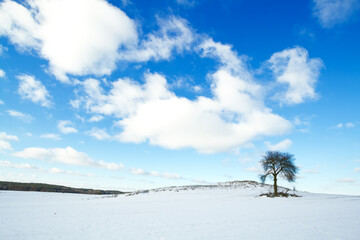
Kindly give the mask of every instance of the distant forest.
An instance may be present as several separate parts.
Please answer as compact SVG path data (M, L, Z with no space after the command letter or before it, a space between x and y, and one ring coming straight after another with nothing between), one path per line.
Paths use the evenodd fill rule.
M50 192L70 193L87 194L107 195L116 194L123 194L127 192L124 192L112 190L97 190L93 189L75 188L68 187L64 186L47 184L37 183L24 183L12 182L0 181L0 190L24 191Z

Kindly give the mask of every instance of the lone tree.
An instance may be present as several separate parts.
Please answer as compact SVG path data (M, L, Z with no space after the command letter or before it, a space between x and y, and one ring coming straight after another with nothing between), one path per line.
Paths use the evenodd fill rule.
M277 181L278 177L284 178L290 182L294 182L296 178L296 174L298 171L298 167L296 167L294 163L295 159L293 154L276 151L268 151L263 157L260 162L262 166L264 173L259 176L263 184L268 176L272 177L274 182L274 195L277 196L278 194L277 185Z

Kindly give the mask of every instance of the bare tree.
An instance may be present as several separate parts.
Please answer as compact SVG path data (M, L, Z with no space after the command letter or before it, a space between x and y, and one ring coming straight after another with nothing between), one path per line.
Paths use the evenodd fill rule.
M294 182L296 178L296 174L298 171L298 167L296 167L294 163L295 159L293 154L276 151L268 151L263 157L260 162L262 166L264 173L259 176L263 184L268 176L272 177L274 182L274 195L277 196L278 194L277 183L278 177L284 178L290 182Z

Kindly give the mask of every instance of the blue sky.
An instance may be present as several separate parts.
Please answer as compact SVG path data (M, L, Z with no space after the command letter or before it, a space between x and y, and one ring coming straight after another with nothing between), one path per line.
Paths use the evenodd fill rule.
M267 150L287 151L294 154L300 170L296 183L281 182L280 184L306 191L360 195L360 113L358 109L360 82L360 22L359 18L360 2L356 0L274 1L167 0L162 1L48 0L24 1L1 1L0 10L0 179L27 182L41 182L83 187L130 190L172 185L203 184L237 180L257 180L261 171L258 162Z

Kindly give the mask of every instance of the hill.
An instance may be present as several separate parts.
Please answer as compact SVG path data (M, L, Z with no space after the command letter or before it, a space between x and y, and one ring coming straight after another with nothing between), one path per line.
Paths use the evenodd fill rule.
M123 194L127 192L124 192L112 190L100 190L96 189L74 188L65 186L48 184L38 183L26 183L14 182L0 181L0 190L24 191L48 192L74 193L83 194L109 195L112 194Z
M250 181L246 180L244 181L235 181L221 182L216 184L208 185L198 185L178 186L164 187L147 190L141 190L130 193L127 195L134 195L147 193L166 192L179 192L183 191L204 190L225 190L238 189L256 191L260 193L264 193L272 191L273 186L268 184L262 184L255 181ZM279 192L287 192L291 190L284 187L279 186Z

